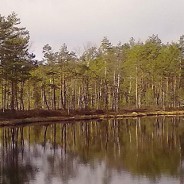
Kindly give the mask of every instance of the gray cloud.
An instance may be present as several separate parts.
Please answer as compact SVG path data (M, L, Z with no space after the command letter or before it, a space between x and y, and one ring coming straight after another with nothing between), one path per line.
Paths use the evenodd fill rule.
M138 39L144 40L149 36L157 33L164 43L165 42L177 41L182 34L184 34L184 18L183 14L184 2L183 0L107 0L10 0L1 0L0 11L2 15L8 15L13 11L17 13L21 20L23 26L24 26L30 31L32 46L32 50L36 52L39 58L41 57L41 52L43 45L48 43L56 49L65 42L72 49L79 46L81 47L89 41L99 44L103 36L107 36L115 45L118 41L127 42L132 36Z

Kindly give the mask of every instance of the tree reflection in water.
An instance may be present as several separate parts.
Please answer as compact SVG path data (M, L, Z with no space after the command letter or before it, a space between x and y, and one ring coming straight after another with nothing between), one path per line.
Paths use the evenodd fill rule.
M149 181L155 183L161 181L163 177L170 178L171 181L184 182L184 164L183 160L184 154L184 127L182 118L178 117L167 118L163 117L158 118L153 117L151 118L145 118L125 119L121 120L115 119L100 121L82 122L59 124L38 125L26 127L5 127L0 130L1 139L0 156L1 167L0 178L0 183L6 184L40 183L50 184L61 183L65 184L70 183L84 183L92 179L91 183L117 183L117 178L123 176L129 178L129 183L137 180L147 183ZM86 176L85 181L81 181L84 176Z
M35 167L31 165L31 159L30 161L29 157L24 157L24 155L28 155L29 153L24 148L23 128L6 128L1 130L1 142L0 155L1 173L1 183L6 184L12 183L17 184L22 184L29 180L34 178L36 171Z

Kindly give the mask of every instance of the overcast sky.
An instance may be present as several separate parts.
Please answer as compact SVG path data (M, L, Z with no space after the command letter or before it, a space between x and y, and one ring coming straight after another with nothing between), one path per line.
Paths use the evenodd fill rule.
M178 41L180 36L184 33L184 0L0 0L0 14L7 15L14 11L21 20L22 26L27 28L30 33L31 39L31 51L37 54L37 58L42 58L41 54L43 46L48 43L57 51L62 44L66 43L70 49L80 52L88 42L98 45L105 35L113 44L117 44L120 40L123 43L128 42L131 37L133 37L137 40L144 40L153 34L158 34L163 42L167 42Z

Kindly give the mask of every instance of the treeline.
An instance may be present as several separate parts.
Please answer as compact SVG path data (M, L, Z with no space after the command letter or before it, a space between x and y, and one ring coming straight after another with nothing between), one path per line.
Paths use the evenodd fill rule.
M75 110L109 110L118 111L124 108L131 107L139 108L152 107L157 108L176 107L181 106L184 102L184 40L184 36L181 36L179 42L163 44L157 35L152 35L145 42L135 41L132 37L128 43L113 45L105 36L99 47L93 46L87 47L81 56L77 56L75 52L68 50L66 44L62 45L59 51L54 51L50 45L48 44L43 47L43 52L44 56L42 61L36 61L34 54L29 54L29 32L24 28L20 27L20 21L14 13L6 17L0 16L0 89L0 107L3 111L7 109L14 110L46 109L51 110L61 109L69 112Z

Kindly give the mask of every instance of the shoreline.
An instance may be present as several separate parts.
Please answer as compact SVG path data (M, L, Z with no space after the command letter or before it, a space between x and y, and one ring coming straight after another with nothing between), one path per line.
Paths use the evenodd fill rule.
M180 110L176 111L159 111L141 112L134 112L126 113L120 114L122 113L114 114L116 113L102 114L84 115L63 116L59 116L43 117L33 117L18 119L9 119L5 118L0 120L0 127L24 125L35 124L41 123L41 124L45 123L45 124L49 123L60 122L69 122L82 121L97 120L110 119L115 118L119 119L128 118L145 117L148 117L153 116L151 117L158 116L184 116L184 110Z

